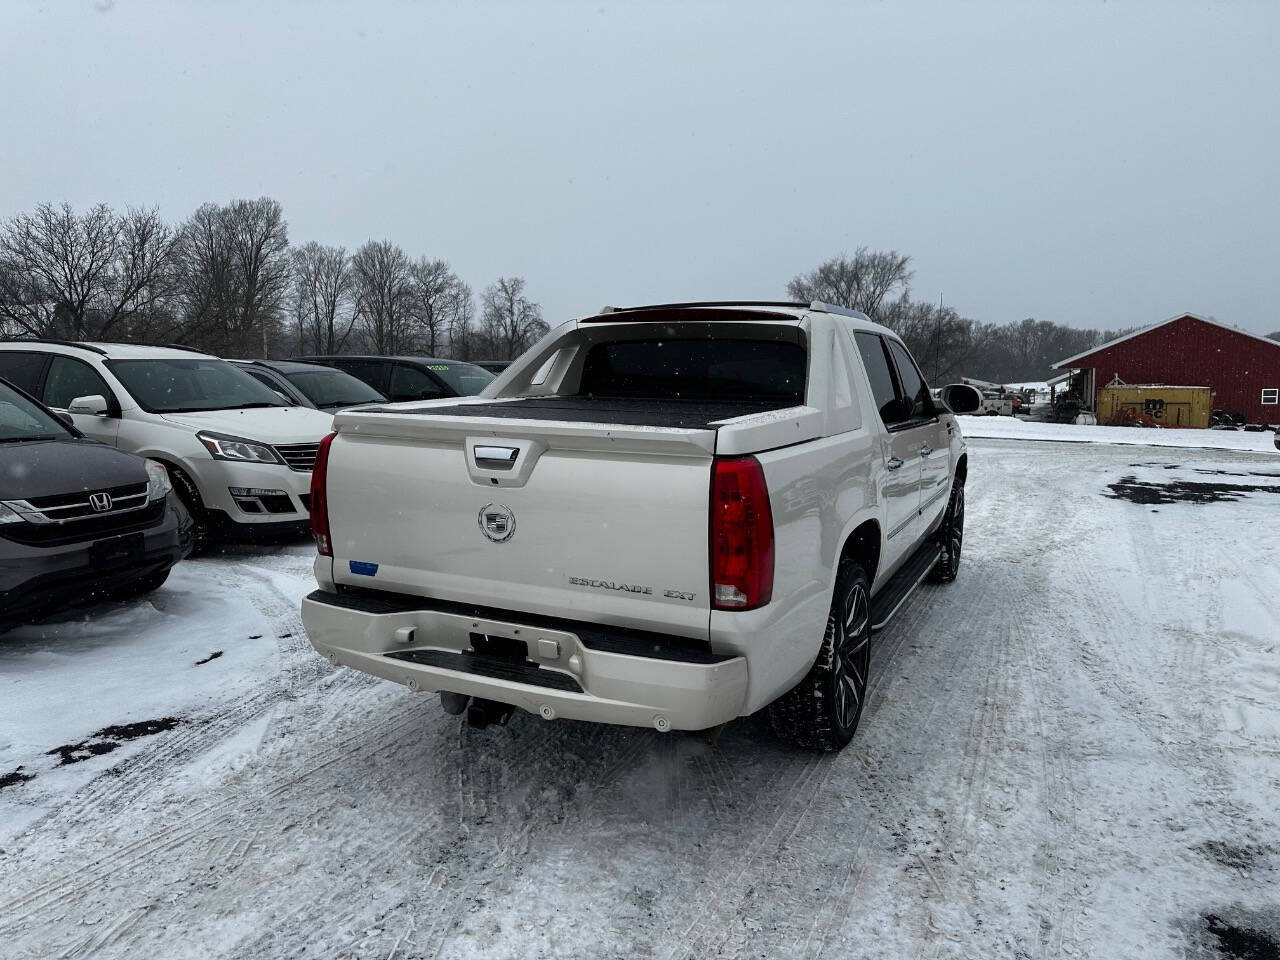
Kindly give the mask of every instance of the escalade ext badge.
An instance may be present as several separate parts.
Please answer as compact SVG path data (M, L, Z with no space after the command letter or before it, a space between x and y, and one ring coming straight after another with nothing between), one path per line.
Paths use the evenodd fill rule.
M479 527L486 538L495 543L502 543L507 541L513 536L516 526L516 522L514 514L509 507L502 504L489 503L480 509L477 519Z

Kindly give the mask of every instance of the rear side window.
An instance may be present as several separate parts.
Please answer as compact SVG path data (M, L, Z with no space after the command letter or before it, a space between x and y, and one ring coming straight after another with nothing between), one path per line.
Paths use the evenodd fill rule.
M41 375L49 358L48 354L30 352L8 351L0 351L0 377L8 381L33 396L38 395Z
M709 339L601 343L591 347L585 358L579 394L592 397L713 401L750 400L796 405L804 404L807 352L800 344L775 341L723 340Z
M928 387L913 359L905 347L897 341L889 340L889 346L895 360L903 395L903 399L912 406L907 419L927 419L933 417L936 413Z
M871 386L873 397L883 423L887 426L903 421L902 406L899 402L895 382L883 341L880 336L872 333L859 332L854 335Z
M43 401L47 407L66 410L74 399L87 396L100 395L109 402L115 397L103 378L88 364L83 361L62 356L53 356L46 379L43 394Z

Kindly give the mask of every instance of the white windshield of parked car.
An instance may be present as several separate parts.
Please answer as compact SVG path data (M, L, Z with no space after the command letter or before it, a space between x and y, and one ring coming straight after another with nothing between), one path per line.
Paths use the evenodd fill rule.
M495 375L481 367L468 363L449 362L433 363L426 365L428 369L460 396L473 396L478 394L495 379Z
M272 390L226 361L209 358L169 358L162 359L112 360L106 364L144 410L155 413L169 413L261 407L285 407L291 405Z
M26 398L10 388L0 385L0 442L48 439L64 439L72 435L62 423Z
M318 408L348 406L366 403L381 402L386 399L382 394L362 381L344 372L333 369L318 369L305 371L288 372L283 375Z

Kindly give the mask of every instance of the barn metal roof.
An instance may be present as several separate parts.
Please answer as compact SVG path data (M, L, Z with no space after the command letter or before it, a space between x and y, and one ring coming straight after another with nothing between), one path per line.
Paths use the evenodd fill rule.
M1182 313L1133 332L1052 364L1053 369L1057 369L1070 366L1076 361L1104 351L1127 341L1144 335L1154 330L1182 319L1191 319L1226 330L1230 332L1257 340L1270 346L1280 348L1280 341L1272 340L1266 337L1248 332L1210 318L1192 313Z

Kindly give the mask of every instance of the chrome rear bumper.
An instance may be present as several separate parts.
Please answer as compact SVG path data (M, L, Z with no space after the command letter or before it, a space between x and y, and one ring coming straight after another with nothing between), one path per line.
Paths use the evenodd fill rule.
M742 656L722 656L676 644L650 642L586 625L576 630L571 623L521 623L516 616L476 616L453 609L438 609L426 598L416 610L410 598L398 597L395 603L366 602L363 598L317 590L302 601L302 619L313 647L332 662L404 684L413 690L452 692L514 705L548 719L563 718L666 729L703 730L739 716L747 699L747 662ZM524 656L495 656L483 649L496 641Z

